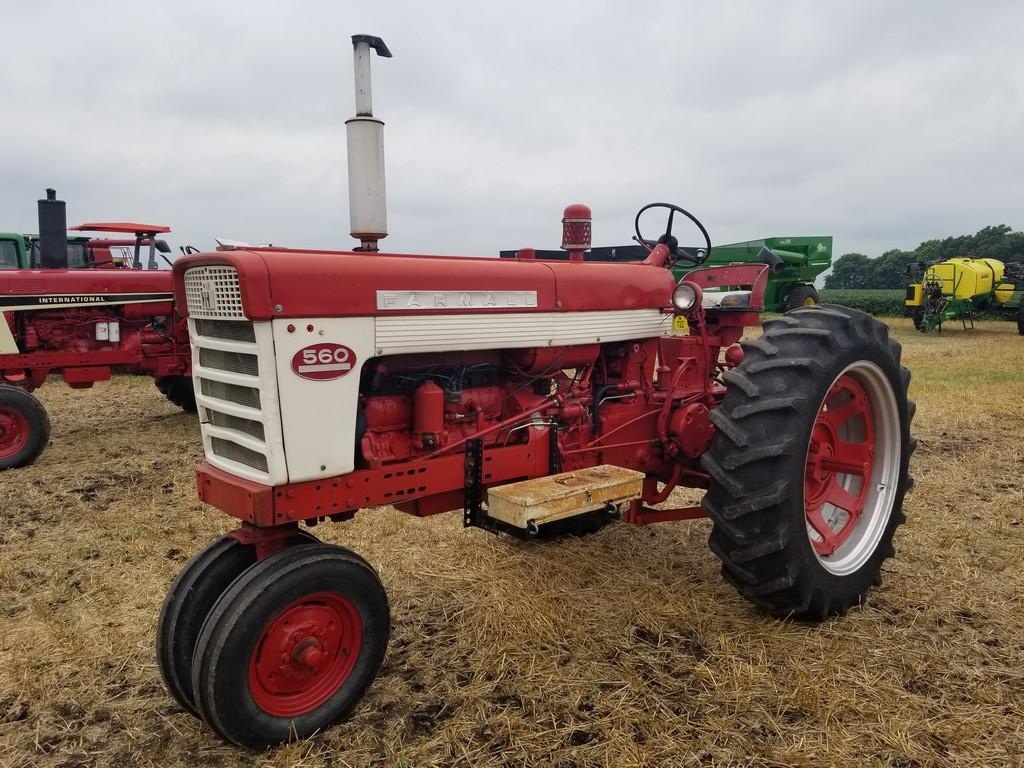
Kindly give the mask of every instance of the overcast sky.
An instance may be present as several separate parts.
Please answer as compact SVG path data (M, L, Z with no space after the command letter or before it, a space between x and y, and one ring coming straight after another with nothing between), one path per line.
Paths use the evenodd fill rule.
M35 200L51 185L68 204L69 224L91 219L129 219L171 225L171 243L212 247L214 236L300 247L349 248L344 121L354 113L350 34L367 33L383 37L395 58L374 60L374 112L385 121L390 234L386 250L481 255L519 246L558 247L563 205L582 201L594 208L594 244L628 243L635 209L656 199L676 202L701 217L717 243L774 235L834 234L838 253L914 246L923 239L973 232L989 223L1024 228L1024 2L593 2L581 3L309 2L1 1L5 31L0 91L6 114L0 124L0 230L35 231Z

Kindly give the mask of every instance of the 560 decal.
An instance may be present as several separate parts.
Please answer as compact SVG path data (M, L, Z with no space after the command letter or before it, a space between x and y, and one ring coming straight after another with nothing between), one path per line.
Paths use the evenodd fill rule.
M346 375L353 370L356 360L356 356L352 350L344 345L327 342L322 342L302 348L292 358L291 364L293 371L300 377L311 380L332 380Z

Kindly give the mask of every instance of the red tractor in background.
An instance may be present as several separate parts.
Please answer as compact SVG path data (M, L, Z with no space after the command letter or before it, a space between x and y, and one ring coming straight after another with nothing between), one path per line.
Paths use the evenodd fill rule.
M764 331L740 342L747 330L759 325L769 265L750 264L700 268L713 249L705 228L685 209L661 202L668 222L655 240L636 234L650 252L642 263L588 262L592 218L586 205L569 205L562 220L567 261L541 261L527 248L515 260L380 253L377 244L387 235L381 122L373 117L370 101L370 49L391 56L379 37L354 36L357 116L348 122L351 231L361 245L350 252L249 248L190 255L174 263L176 302L188 316L205 461L196 471L199 497L239 521L239 527L195 555L170 587L157 624L157 659L169 691L180 704L232 743L254 748L308 736L346 716L365 694L384 658L390 631L389 601L378 575L362 557L345 548L321 543L301 528L388 504L419 518L461 508L464 525L529 538L570 521L617 520L636 525L711 517L710 547L738 592L772 615L820 620L856 606L879 580L902 514L911 451L909 377L885 325L861 312L829 305L801 308L763 324ZM681 249L672 227L679 216L690 219L705 237L702 256ZM706 490L701 506L662 507L677 486ZM682 259L695 266L677 284L670 267Z
M156 236L170 231L167 227L126 222L82 224L72 230L135 235L134 239L120 238L88 238L68 248L65 206L50 189L46 198L39 201L39 237L27 239L20 253L15 242L7 244L16 257L0 273L0 470L31 464L47 446L50 429L48 414L32 391L43 384L51 373L59 373L72 388L90 388L95 382L109 380L114 370L143 373L153 376L160 391L183 410L195 412L187 328L174 309L170 271L157 269L156 254L170 250ZM149 249L148 269L141 268L141 248Z

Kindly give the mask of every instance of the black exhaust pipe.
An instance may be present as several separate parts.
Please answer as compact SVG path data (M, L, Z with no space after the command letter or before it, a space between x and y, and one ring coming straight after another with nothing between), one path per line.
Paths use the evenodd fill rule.
M68 269L68 261L66 209L65 201L57 200L55 189L47 188L46 198L38 200L38 215L40 267L46 269Z

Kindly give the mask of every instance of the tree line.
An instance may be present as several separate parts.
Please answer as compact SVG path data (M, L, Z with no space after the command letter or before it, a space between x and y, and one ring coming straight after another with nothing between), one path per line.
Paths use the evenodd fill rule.
M1014 230L1008 225L986 226L975 234L924 241L912 252L893 248L875 259L860 253L847 253L834 261L831 273L825 277L825 289L889 289L905 287L908 281L907 268L920 262L928 264L956 257L993 258L1005 262L1024 262L1024 232Z

